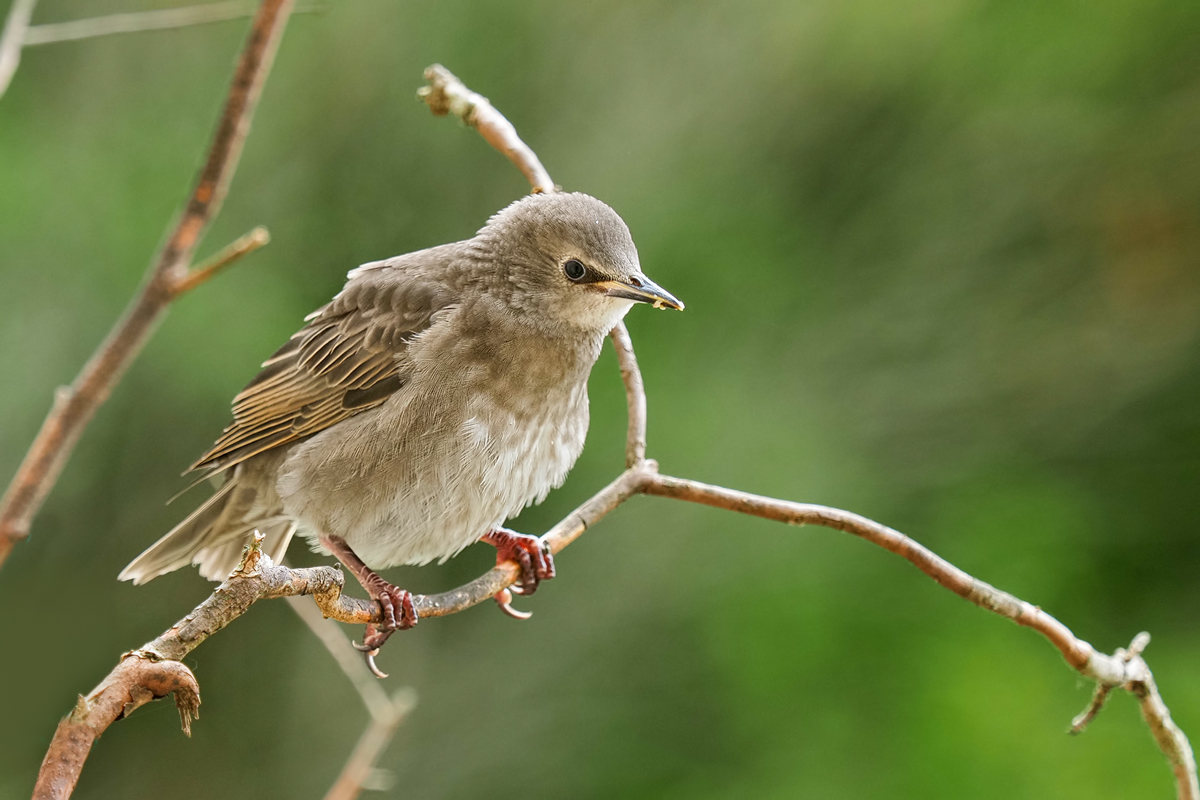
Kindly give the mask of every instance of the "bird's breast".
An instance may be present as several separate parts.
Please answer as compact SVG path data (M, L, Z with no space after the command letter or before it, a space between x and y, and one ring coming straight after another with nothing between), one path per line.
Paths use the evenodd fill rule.
M340 535L372 568L449 558L561 484L583 449L588 426L587 376L595 356L588 352L577 355L526 346L514 358L511 347L491 346L493 358L480 360L469 356L480 345L459 339L436 352L433 348L414 354L412 378L385 404L339 423L297 447L280 472L278 489L288 515L300 522L302 533Z
M468 458L479 468L479 486L483 494L494 501L499 520L512 516L528 505L541 502L551 489L560 486L583 449L588 426L588 404L585 384L579 383L560 392L528 398L523 407L514 408L511 396L500 403L484 396L461 425L461 435Z

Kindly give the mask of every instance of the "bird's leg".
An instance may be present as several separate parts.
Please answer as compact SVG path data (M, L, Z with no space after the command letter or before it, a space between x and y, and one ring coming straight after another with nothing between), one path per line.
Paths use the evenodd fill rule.
M404 630L416 626L418 619L411 593L388 582L365 564L340 536L321 536L320 541L338 560L350 570L372 599L379 603L382 613L382 625L367 624L362 645L354 645L366 655L368 665L376 676L381 678L388 677L375 666L374 659L379 649L395 630Z
M497 549L497 565L511 560L517 564L520 574L517 583L510 589L505 589L495 595L495 599L505 613L519 619L528 619L529 613L518 611L511 606L512 592L523 595L532 595L538 587L540 581L556 577L553 557L547 545L538 537L519 533L503 528L496 528L482 537L482 541L492 545Z

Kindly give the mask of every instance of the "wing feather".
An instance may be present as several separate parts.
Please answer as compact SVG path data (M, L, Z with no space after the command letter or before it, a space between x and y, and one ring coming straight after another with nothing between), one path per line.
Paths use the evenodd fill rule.
M233 421L213 446L189 470L206 470L212 476L263 452L308 437L347 418L380 405L405 384L404 355L411 339L429 326L436 313L457 299L442 286L431 288L424 276L407 276L387 261L351 272L351 280L334 301L305 318L307 324L266 360L257 376L238 394L233 403Z

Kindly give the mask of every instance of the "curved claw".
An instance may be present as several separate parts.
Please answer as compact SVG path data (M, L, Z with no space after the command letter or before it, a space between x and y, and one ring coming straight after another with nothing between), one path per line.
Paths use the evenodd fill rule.
M374 658L378 653L378 649L370 651L363 651L367 665L371 672L379 679L386 679L389 675L380 670L375 663Z
M512 593L506 588L497 593L494 597L497 604L504 613L513 618L519 620L527 620L532 616L532 612L528 612L517 610L511 605L512 599Z

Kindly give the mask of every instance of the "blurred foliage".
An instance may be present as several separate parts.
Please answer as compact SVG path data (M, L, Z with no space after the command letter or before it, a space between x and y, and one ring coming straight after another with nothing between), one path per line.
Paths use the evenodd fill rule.
M85 436L33 530L0 573L0 798L26 797L56 721L124 652L159 633L210 591L191 570L137 588L114 581L119 569L199 500L196 493L166 508L183 469L225 425L230 397L356 264L471 235L490 214L527 191L518 173L467 129L431 117L413 96L426 64L442 61L509 115L561 185L605 198L629 221L648 273L689 303L683 315L634 310L629 319L650 390L651 452L669 472L771 495L848 507L906 531L973 574L1045 607L1097 646L1111 651L1144 627L1155 634L1147 656L1178 722L1200 739L1200 542L1195 521L1200 377L1200 5L1174 2L788 1L429 3L346 0L292 20L227 205L203 249L208 253L261 222L274 243L179 303ZM1172 797L1170 773L1128 697L1118 697L1081 739L1063 735L1090 692L1039 637L963 603L896 558L829 530L791 528L664 500L635 499L559 557L559 579L522 605L537 614L519 625L487 606L395 636L380 660L393 686L414 685L422 701L382 760L404 797L863 798ZM53 387L70 379L130 298L201 157L246 27L245 21L29 49L0 109L0 448L0 474L7 481L48 407ZM169 704L153 704L111 728L94 748L76 797L320 797L357 739L367 716L331 659L283 603L264 603L191 656L206 701L192 740L183 738ZM591 443L567 485L516 525L541 531L620 470L624 407L613 361L607 354L594 373ZM395 571L396 580L418 592L453 586L489 565L491 549L478 546L445 566ZM169 4L166 0L42 0L35 23Z

